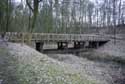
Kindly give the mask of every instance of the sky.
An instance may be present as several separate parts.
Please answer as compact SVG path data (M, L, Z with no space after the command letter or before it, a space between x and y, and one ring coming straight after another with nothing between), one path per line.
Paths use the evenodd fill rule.
M20 2L22 0L15 0L16 2Z

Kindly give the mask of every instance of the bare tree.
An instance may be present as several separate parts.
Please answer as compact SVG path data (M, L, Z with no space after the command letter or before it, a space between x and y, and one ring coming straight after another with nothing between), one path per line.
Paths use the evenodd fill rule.
M26 2L29 8L33 13L32 19L32 23L30 32L32 32L35 26L35 24L37 17L38 13L39 3L43 1L44 0L34 0L30 2L32 3L30 4L29 0L26 0ZM33 6L31 5L32 4L33 4Z

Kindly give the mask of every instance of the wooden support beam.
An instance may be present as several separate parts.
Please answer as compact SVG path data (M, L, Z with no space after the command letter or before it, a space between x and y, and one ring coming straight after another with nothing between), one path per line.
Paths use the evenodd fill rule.
M89 41L88 49L89 48L97 48L99 43L100 42L93 41Z
M40 52L42 52L44 43L42 42L36 42L36 50Z
M57 42L58 48L59 49L67 49L68 47L68 42Z
M80 42L76 41L75 43L74 41L74 48L84 48L85 46L85 42Z
M102 46L108 42L109 41L89 41L89 46L88 44L87 48L98 48Z

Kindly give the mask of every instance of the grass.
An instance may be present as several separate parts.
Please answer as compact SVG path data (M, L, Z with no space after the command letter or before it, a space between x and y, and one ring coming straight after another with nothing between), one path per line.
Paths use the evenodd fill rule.
M0 79L2 80L2 84L18 84L17 78L18 78L15 72L16 72L17 66L16 65L16 61L13 57L13 56L10 55L5 48L0 48Z
M32 60L26 61L22 59L29 59L28 56L22 56L22 58L15 55L15 56L10 55L10 53L8 53L8 50L4 48L0 48L0 79L4 80L3 81L2 84L96 84L96 82L92 80L86 79L88 78L75 71L74 72L72 68L65 66L63 66L60 64L52 62L49 58L45 57L44 58L40 56L31 56L30 59Z
M41 61L36 60L36 63L32 62L34 63L26 64L21 64L18 73L19 71L20 77L22 77L21 81L19 81L23 84L97 84L93 81L92 81L86 80L88 79L84 77L79 74L81 73L69 72L71 70L67 70L69 69L65 67L62 67L53 63L51 63L51 64L44 61L41 62Z

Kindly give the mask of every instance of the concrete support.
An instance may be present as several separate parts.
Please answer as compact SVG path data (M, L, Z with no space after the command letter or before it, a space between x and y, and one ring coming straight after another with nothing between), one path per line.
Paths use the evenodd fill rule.
M58 49L67 49L68 47L68 42L57 42Z
M40 52L42 52L44 43L42 42L36 42L36 50Z

